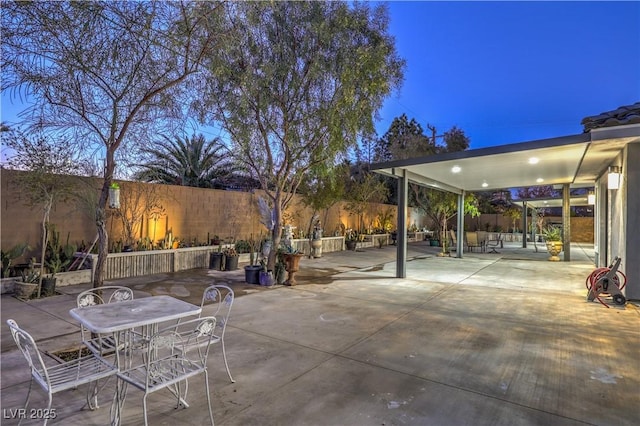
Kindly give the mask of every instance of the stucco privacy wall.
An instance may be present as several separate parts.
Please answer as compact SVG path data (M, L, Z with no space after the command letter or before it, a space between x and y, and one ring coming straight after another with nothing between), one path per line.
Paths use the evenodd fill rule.
M157 185L120 181L122 194L132 187L141 189L142 194L157 193L161 207L161 214L156 222L146 213L140 222L137 236L162 239L167 229L171 229L174 236L186 241L202 243L216 235L222 237L248 238L251 234L257 237L267 229L259 223L257 200L262 191L249 192L229 191L166 185ZM17 244L26 242L33 248L38 248L41 232L42 210L39 206L28 206L26 198L13 178L20 172L0 169L1 190L0 229L1 246L5 250ZM71 243L83 242L90 244L97 233L91 211L81 203L70 201L55 203L50 220L58 229L64 242L68 236ZM320 217L327 236L332 235L342 222L347 228L357 228L357 219L344 209L346 203L342 202L332 207L328 212L321 212ZM300 196L296 196L286 215L288 222L306 231L313 212L302 204ZM396 206L371 203L364 216L364 226L374 226L379 212L391 211L395 223L397 210ZM107 228L112 242L122 237L122 225L117 216L111 214L107 220ZM101 179L84 179L85 184L78 184L77 193L84 193L88 187L96 198L101 184Z

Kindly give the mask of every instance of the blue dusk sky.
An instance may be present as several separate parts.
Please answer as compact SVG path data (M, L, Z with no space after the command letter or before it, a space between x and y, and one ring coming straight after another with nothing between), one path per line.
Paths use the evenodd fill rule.
M427 124L435 125L439 135L455 125L464 130L471 141L471 149L582 133L581 119L640 101L640 2L465 2L387 1L390 17L390 32L395 38L397 51L407 62L403 87L385 101L376 127L379 137L385 133L393 119L404 113L418 121L426 131ZM17 122L16 113L20 108L3 93L1 119L9 123ZM207 137L219 135L220 129L201 128Z
M428 123L436 126L439 135L455 125L464 130L471 141L471 149L582 133L581 119L640 101L640 2L393 2L387 2L390 14L390 32L395 36L398 53L407 61L404 84L399 92L387 99L380 113L381 119L375 128L380 136L386 132L393 118L405 113L419 122L425 130Z

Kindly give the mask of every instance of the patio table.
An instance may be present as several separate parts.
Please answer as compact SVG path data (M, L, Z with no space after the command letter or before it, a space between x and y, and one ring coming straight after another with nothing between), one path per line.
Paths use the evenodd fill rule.
M70 315L77 320L93 333L100 334L112 334L117 348L122 348L126 350L116 350L116 358L119 370L123 371L130 367L135 350L133 346L133 330L137 328L143 328L142 338L148 337L157 331L158 324L198 314L202 311L200 307L166 295L157 296L130 300L116 303L104 304L70 309ZM118 380L111 410L111 425L119 425L121 420L121 412L126 396L127 383L122 380Z

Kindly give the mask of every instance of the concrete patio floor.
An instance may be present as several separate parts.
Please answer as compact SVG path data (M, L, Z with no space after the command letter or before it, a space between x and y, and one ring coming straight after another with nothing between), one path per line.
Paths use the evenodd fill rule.
M133 287L136 298L166 293L197 304L205 287L213 283L229 283L237 293L226 337L229 366L237 383L229 383L219 347L215 346L209 358L210 384L216 425L640 425L640 311L635 303L608 308L586 300L585 279L593 269L593 246L572 244L572 262L547 262L544 247L538 252L508 243L498 254L466 253L464 259L435 256L437 249L421 243L411 243L406 279L395 279L395 247L325 254L321 259L302 259L297 287L263 287L244 284L244 271L222 272L199 270L108 282ZM11 317L34 336L43 351L74 346L80 339L79 328L68 312L75 304L75 295L89 286L61 287L62 295L26 302L4 294L1 299L1 381L2 424L17 424L10 411L21 407L27 392L29 375L26 364L12 340L5 321ZM209 423L202 377L189 381L189 409L175 409L175 401L167 391L149 396L149 425L200 425ZM53 396L57 418L49 424L80 425L108 425L113 379L100 394L101 408L93 412L84 408L85 387ZM142 425L142 392L129 388L122 424ZM46 408L46 396L41 389L33 390L30 408ZM22 424L38 424L42 421L28 420Z

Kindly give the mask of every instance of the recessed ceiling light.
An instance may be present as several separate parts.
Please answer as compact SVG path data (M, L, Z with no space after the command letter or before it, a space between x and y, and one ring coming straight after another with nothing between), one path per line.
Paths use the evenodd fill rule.
M540 183L544 181L544 179L542 178L537 178L536 181L538 183Z
M459 173L461 171L461 167L460 167L456 165L457 166L453 166L451 170L454 173Z
M488 183L487 182L483 182L482 185L483 189L484 188L488 187Z
M531 159L530 157L528 161L529 163L530 164L537 164L539 161L540 160L536 157L531 157Z

